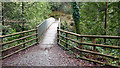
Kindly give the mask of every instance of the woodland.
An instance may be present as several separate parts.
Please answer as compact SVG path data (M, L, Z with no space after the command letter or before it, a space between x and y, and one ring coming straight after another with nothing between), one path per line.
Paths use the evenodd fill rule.
M1 6L0 8L3 13L1 14L2 16L2 20L0 25L1 33L2 35L6 35L15 33L28 30L35 29L37 25L38 25L44 21L46 19L52 17L56 19L57 21L60 17L61 21L61 29L72 32L82 35L105 35L116 36L120 36L120 2L76 2L78 3L74 2L70 3L71 2L5 2L1 2ZM111 39L97 38L96 41L96 43L100 44L104 44L113 46L120 46L120 39ZM120 57L120 50L118 49L111 49L107 48L97 47L97 51L104 54L114 55ZM120 65L120 61L114 61L114 62L105 57L102 57L102 60L105 61L107 60L107 63L115 64L116 65ZM22 35L16 35L16 36L5 38L4 37L4 42L6 42L17 38L18 37L22 37ZM84 38L83 40L90 43L92 42L92 39ZM84 49L88 49L88 50L92 48L92 46L88 46L84 45ZM11 43L11 45L16 45L20 43L22 41L18 41L18 42ZM74 36L69 36L72 38L74 38L74 40L78 40L79 42L79 38ZM71 42L71 41L67 41L72 44L77 45L77 44ZM85 55L89 57L89 55L90 54L85 54ZM7 48L11 46L7 46L3 48ZM64 35L66 34L62 33L63 36L66 36ZM29 38L25 40L32 39L30 38ZM28 45L30 44L32 43L28 43ZM92 56L90 57L91 59L92 57ZM34 38L33 36L32 38ZM64 38L63 40L65 40ZM64 44L63 42L62 44ZM71 45L70 47L72 47Z

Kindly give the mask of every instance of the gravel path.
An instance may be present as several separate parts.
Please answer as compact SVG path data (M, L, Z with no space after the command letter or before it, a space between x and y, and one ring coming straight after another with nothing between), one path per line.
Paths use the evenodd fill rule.
M76 58L71 58L70 55L66 54L68 53L62 49L57 44L56 46L56 41L55 43L56 39L57 27L58 23L53 23L50 27L46 32L43 39L41 40L43 41L40 41L39 45L36 45L27 49L27 50L22 51L10 57L3 60L2 65L5 66L90 66L94 64L91 64L82 60L74 59Z

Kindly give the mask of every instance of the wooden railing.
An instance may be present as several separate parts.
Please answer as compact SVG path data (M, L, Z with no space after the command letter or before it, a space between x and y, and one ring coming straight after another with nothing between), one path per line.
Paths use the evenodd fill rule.
M23 50L34 45L38 43L38 38L37 34L38 36L37 29L38 28L26 31L16 33L2 36L0 36L1 40L1 47L0 45L1 51L0 52L2 52L2 59L4 59L10 56ZM13 36L17 36L15 35L20 35L16 38L18 39L9 40L11 41L4 42L4 38L5 39L8 37L12 38ZM16 42L19 44L14 45L10 44L13 43ZM32 44L30 45L25 45L28 43ZM30 42L35 41L37 42L32 43ZM35 37L33 38L31 40L31 37ZM30 38L30 40L26 40L29 38ZM7 46L8 46L8 48L4 48ZM29 34L30 33L30 35L26 35ZM19 40L19 43L18 42Z
M104 50L104 48L117 49L115 50L120 49L120 46L113 46L101 44L97 44L96 42L96 38L100 38L113 39L120 39L120 36L106 36L92 35L82 35L71 32L70 32L57 28L57 44L60 45L66 49L70 51L75 55L79 56L80 59L86 60L92 62L96 64L96 63L100 64L104 64L109 66L113 66L120 67L118 63L118 66L108 63L104 62L105 61L96 60L95 58L98 56L106 57L112 59L112 61L118 61L119 63L120 59L120 56L115 56L101 53L95 49L97 48L95 47L102 47ZM88 43L83 41L83 38L93 38L93 43ZM94 49L90 50L84 48L83 49L84 45L92 46L93 48ZM91 54L94 58L93 59L85 57L85 54L83 53ZM67 35L72 35L78 37L78 40L71 39L70 36ZM67 42L70 41L78 44L78 46L74 45L72 45L69 43ZM72 46L72 48L68 47L71 46ZM61 34L64 33L64 35ZM108 58L107 60L109 60ZM78 41L79 40L81 41Z
M51 17L51 18L46 19L46 20L36 27L36 29L29 30L27 31L19 32L12 34L1 36L0 37L0 52L2 52L2 56L1 54L2 59L4 59L10 56L23 50L36 44L40 41L42 37L45 32L50 26L51 24L55 22L55 19ZM13 38L12 40L8 40L8 37L11 38L14 36L17 36L15 35L20 35L15 38L17 39ZM8 41L5 42L6 38ZM31 44L28 44L29 43Z

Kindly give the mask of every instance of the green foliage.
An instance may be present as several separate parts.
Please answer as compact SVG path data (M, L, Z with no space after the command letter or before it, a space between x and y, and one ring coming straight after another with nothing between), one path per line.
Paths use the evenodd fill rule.
M26 31L27 30L31 29L36 28L36 26L46 19L49 18L52 11L50 9L51 5L50 7L49 4L46 2L26 2L22 3L24 4L23 6L21 2L5 2L4 5L4 20L7 21L23 21L24 18L25 23L24 27ZM18 33L19 32L21 31L23 27L22 24L24 22L5 22L6 27L7 26L9 25L9 28L15 29ZM22 5L24 8L24 15L22 15ZM9 32L6 28L6 32L4 32L8 34Z
M51 3L43 2L45 3L39 2L24 2L24 17L22 15L22 3L20 2L8 2L4 3L4 20L7 21L21 21L24 19L25 21L25 27L24 25L25 30L33 29L34 28L44 20L50 17L51 16L56 18L57 20L60 16L62 19L62 24L61 28L65 30L78 33L82 35L104 35L104 32L106 31L108 36L109 35L120 36L120 2L116 3L108 3L108 4L107 29L105 31L104 26L105 10L106 3L103 2L99 3L79 3L73 2L70 7L70 3ZM9 26L4 28L7 28L5 33L8 34L10 34L22 31L22 22L5 22L5 26ZM104 54L114 55L119 57L120 55L120 50L111 49L107 48L105 49L101 47L96 47L96 50ZM108 39L107 40L106 44L112 46L120 46L120 40ZM22 35L15 35L15 36L4 38L4 42L6 42L22 37ZM23 42L23 40L19 40L21 41L14 42L8 45L6 45L2 48L8 48L8 47L17 45L22 42ZM73 45L75 46L79 46L79 44L77 44L69 40L68 41L69 44L70 42L71 46L68 46L68 49L72 49L74 48ZM115 64L117 65L120 61L114 61L110 60L105 57L102 57L108 60L108 63ZM97 44L102 44L104 43L103 39L97 38L96 41ZM84 49L93 50L93 46L83 45L85 47L83 47ZM84 38L83 40L86 42L93 43L93 39ZM76 36L74 36L68 35L68 37L73 39L79 41ZM33 41L29 43L26 43L26 47L27 46L35 42L36 40ZM36 36L25 39L25 41L35 38L35 37ZM26 33L25 36L33 34L31 33ZM61 44L66 45L65 43L61 42L60 42ZM63 38L62 38L61 39L65 41L67 40ZM63 36L65 36L65 33L62 33ZM0 27L2 27L1 25L0 23ZM75 28L74 25L71 24L75 24ZM89 55L88 53L85 55ZM72 6L72 9L69 9L71 8ZM79 56L76 57L79 58ZM73 19L72 17L73 15ZM72 13L71 11L72 10ZM52 12L53 11L55 12ZM59 12L60 11L62 12Z
M72 9L73 13L72 16L73 14L73 19L75 23L76 33L80 34L80 24L79 26L80 20L80 15L79 8L76 2L72 2L72 7L73 11Z
M62 4L63 3L57 2L51 2L48 4L52 7L50 9L53 11L57 11L61 8Z
M72 13L71 8L71 4L67 2L51 2L48 4L52 7L50 9L53 11L58 11L63 12L67 14L71 14Z
M3 15L4 19L4 23L5 25L3 26L7 26L4 33L6 34L6 35L15 33L23 31L22 30L23 26L23 22L15 22L18 21L23 21L24 19L25 23L24 21L24 26L25 30L35 29L38 24L42 23L45 19L49 18L52 11L50 9L51 5L50 7L49 4L47 2L41 3L43 2L23 2L24 5L22 5L22 2L5 2L3 8L4 8L3 12L4 11ZM21 35L17 35L9 37L4 38L3 41L4 43L10 41L23 37L23 34L19 34ZM19 44L25 41L22 40L18 40L20 41L13 42L4 46L3 45L3 49L9 48L9 47L18 45ZM34 43L35 42L37 41L35 40L32 41L28 43L26 43L26 46L28 46ZM27 38L24 40L26 41L30 40L34 38L36 38L36 36L32 36L34 37ZM30 35L36 32L28 32L30 33L25 33L25 37L26 36ZM23 10L22 12L22 7L24 7L24 14L22 14ZM22 44L19 48L19 49L22 48L23 45Z
M1 23L0 24L0 35L2 35L2 27L3 27Z
M64 13L56 11L55 11L51 13L50 16L56 18L54 19L58 19L62 16L65 16Z
M76 27L70 25L71 23L72 22L68 20L73 20L75 24L75 20L79 21L80 20L79 24L76 25L79 25L80 29L78 30L80 30L80 34L85 35L104 35L105 30L107 33L107 35L118 36L120 36L120 18L119 13L120 15L120 8L119 10L120 6L120 2L110 3L108 3L107 18L107 27L106 31L104 28L105 18L105 13L106 3L102 2L98 2L94 3L78 3L78 5L80 8L81 9L77 10L74 9L73 19L67 19L67 14L65 19L64 17L63 19L61 28L68 31L75 32L75 31L78 26L74 26ZM96 47L96 50L101 53L110 55L120 57L120 50L118 49L113 49L100 47ZM120 46L120 39L107 39L106 44L106 45L113 46ZM119 65L120 61L119 60L115 60L115 61L111 59L106 58L108 57L103 57L101 58L105 60L103 61L107 61L107 63L110 63L115 65ZM104 37L103 39L101 38L96 38L96 43L99 44L104 44ZM93 47L92 46L84 45L83 44L83 48L89 50L93 50ZM84 38L84 42L93 43L93 39L88 38ZM77 44L76 44L71 41L67 41L71 44L77 46ZM75 40L78 38L71 36L68 37L71 38ZM77 4L73 4L73 6L76 6L77 9L77 6L76 5ZM73 46L69 46L69 48L73 48ZM75 19L74 16L77 18L79 19ZM92 54L88 54L89 56ZM73 7L71 8L72 10L73 8ZM81 40L76 40L79 41ZM98 56L97 58L99 58Z
M34 3L24 3L26 4L25 7L25 20L28 22L30 22L28 26L28 27L33 28L34 28L44 20L50 17L50 13L51 13L50 7L48 3L36 2Z

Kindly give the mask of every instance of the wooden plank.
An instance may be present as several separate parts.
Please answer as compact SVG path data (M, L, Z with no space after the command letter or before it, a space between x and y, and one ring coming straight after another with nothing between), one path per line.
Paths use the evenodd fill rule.
M1 44L3 45L8 44L16 41L23 40L23 39L31 37L37 35L39 33L37 33L27 36L17 39L7 42Z
M120 46L112 46L100 44L96 44L83 42L83 43L77 41L69 38L67 38L69 40L79 44L86 45L95 46L107 48L120 49ZM58 35L65 38L67 37L65 37L61 35Z
M113 36L101 35L82 35L71 32L65 31L61 29L59 29L57 30L63 32L73 35L80 37L84 37L93 38L103 38L116 39L120 39L120 36Z
M3 44L2 46L3 40L3 38L0 38L0 46L2 51L3 49Z
M10 20L6 20L3 22L14 23L19 22L17 23L22 22L26 22L24 21L16 21Z
M120 66L116 66L111 64L106 63L96 60L91 59L84 57L82 57L76 53L75 53L71 50L67 49L70 51L74 54L78 56L79 56L80 59L85 60L91 62L98 63L99 64L103 64L114 67L120 67ZM57 44L64 47L62 44L59 43Z
M83 37L81 37L81 43L84 43L83 42ZM80 44L80 48L82 48L83 50L83 48L82 44Z
M59 36L59 31L57 29L57 43L59 42L59 38L58 40ZM56 28L59 29L59 27Z
M80 51L93 54L102 56L109 57L110 58L119 60L120 58L116 57L118 56L113 56L105 54L100 53L98 52L90 51L78 48L79 47L73 46L74 48ZM71 46L71 45L60 39L59 40L61 41Z
M33 39L32 39L22 43L15 46L10 47L1 51L1 52L5 52L6 51L19 46L32 41L37 39L39 38L35 38Z
M3 50L3 44L2 46L3 40L2 36L0 39L0 50ZM1 56L0 55L0 59L1 57L2 56L4 55L0 52Z
M96 44L96 38L93 39L93 44ZM93 46L93 50L96 51L96 46Z
M2 56L2 60L8 57L9 57L14 54L19 52L32 46L38 43L36 42L26 47L16 51L10 54L3 57Z
M66 39L66 43L69 42L68 41L66 37L65 41ZM67 32L65 36L68 37L68 36ZM68 47L68 45L66 44L67 45L65 45L67 49Z
M23 42L25 42L26 37L25 39L24 37ZM23 38L25 35L25 33L23 33ZM25 46L25 44L23 44L23 49Z
M110 58L119 60L120 58L117 58L117 56L113 56L105 54L103 54L98 52L90 51L77 48L79 47L73 46L74 48L80 51L93 54L102 56L109 57Z
M25 33L29 32L36 31L36 29L34 29L30 30L21 32L19 32L12 34L2 36L0 37L4 37L3 38L12 36Z
M96 44L96 38L93 38L93 44ZM93 46L93 51L96 51L96 46ZM94 57L95 58L97 58L95 54ZM95 65L97 64L95 63L94 63Z
M75 54L72 50L73 54L74 54L78 56L79 56L80 59L82 59L87 61L96 63L100 64L104 64L112 67L116 67L119 68L120 66L116 66L112 64L105 63L97 60L89 59L85 57L80 57L80 55L78 55L76 52Z
M89 61L94 62L101 64L105 64L104 63L96 60L89 59L84 57L80 57L80 55L77 55L79 54L72 52L74 51L67 49L70 51L74 54L79 56L80 58L81 59ZM58 43L59 45L64 47L65 46L61 44L59 43Z

